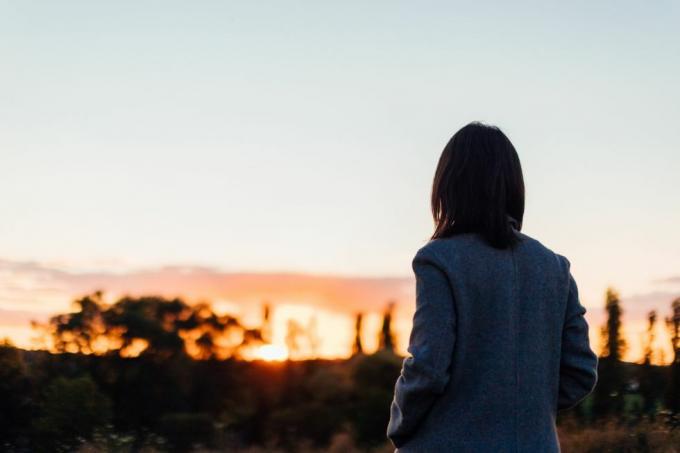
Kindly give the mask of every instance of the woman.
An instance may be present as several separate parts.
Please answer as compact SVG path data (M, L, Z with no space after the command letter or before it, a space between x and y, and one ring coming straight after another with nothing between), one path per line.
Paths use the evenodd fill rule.
M412 263L416 278L416 307L407 358L396 384L387 435L400 452L559 452L559 445L555 425L556 411L574 406L590 393L596 382L597 358L589 346L588 329L568 260L520 231L524 212L524 182L519 158L511 142L498 128L472 122L457 132L444 149L435 174L431 199L435 228L431 241L418 251Z

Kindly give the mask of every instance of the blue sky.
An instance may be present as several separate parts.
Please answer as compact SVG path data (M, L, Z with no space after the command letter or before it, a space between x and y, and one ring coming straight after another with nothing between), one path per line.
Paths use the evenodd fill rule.
M34 261L72 270L127 269L178 264L215 266L231 271L289 271L371 276L410 275L410 259L432 232L427 199L436 160L449 136L470 120L499 124L513 141L522 159L528 190L525 231L570 258L587 306L600 306L606 285L615 285L628 297L676 291L655 281L680 274L680 83L680 11L677 2L462 3L452 2L194 2L1 1L0 16L0 258Z

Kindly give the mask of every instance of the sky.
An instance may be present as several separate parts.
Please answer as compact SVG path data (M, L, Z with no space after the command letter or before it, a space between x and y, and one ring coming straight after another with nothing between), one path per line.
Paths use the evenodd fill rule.
M297 284L317 275L352 286L355 278L380 286L386 279L395 285L365 302L366 312L377 312L388 297L398 299L403 345L413 302L404 288L412 283L410 261L432 232L428 195L438 155L454 131L475 119L501 126L517 148L525 173L527 197L524 231L569 258L596 335L606 287L613 286L621 293L632 348L644 326L645 313L652 308L667 316L672 298L680 296L680 84L680 7L677 2L484 2L325 2L0 1L0 332L25 342L26 319L66 309L72 297L97 286L122 294L121 276L132 279L177 268L231 275L287 275ZM328 281L313 303L257 288L228 302L248 311L264 296L278 298L277 304L336 317L335 327L360 307L329 297ZM176 289L196 297L233 297L224 282L225 294L203 291L192 285ZM165 292L167 280L148 280L139 290ZM93 274L102 279L78 285Z

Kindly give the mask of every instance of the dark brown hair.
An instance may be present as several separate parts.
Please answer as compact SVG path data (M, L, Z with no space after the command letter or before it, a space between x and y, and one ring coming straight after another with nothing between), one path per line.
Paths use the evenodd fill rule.
M514 146L502 131L497 127L474 122L461 128L450 140L444 149L438 163L433 182L431 204L435 227L432 239L449 237L460 233L478 233L492 246L498 248L506 248L515 244L520 239L512 229L521 230L525 200L525 189L520 161Z

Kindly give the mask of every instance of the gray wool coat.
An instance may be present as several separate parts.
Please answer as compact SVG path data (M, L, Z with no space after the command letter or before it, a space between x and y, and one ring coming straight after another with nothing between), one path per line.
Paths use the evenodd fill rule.
M559 446L555 423L556 411L574 406L591 392L597 380L597 357L590 348L584 308L579 301L576 283L571 275L569 261L526 235L519 233L521 241L513 248L501 250L488 246L480 236L470 233L432 241L418 251L412 263L416 278L416 307L407 358L396 383L387 435L401 453L420 452L559 452Z

